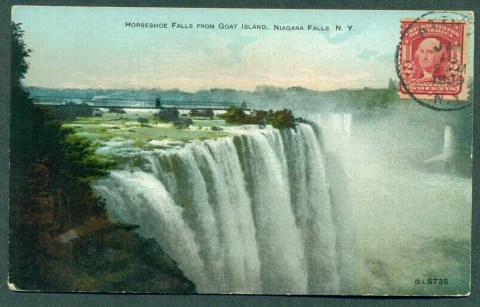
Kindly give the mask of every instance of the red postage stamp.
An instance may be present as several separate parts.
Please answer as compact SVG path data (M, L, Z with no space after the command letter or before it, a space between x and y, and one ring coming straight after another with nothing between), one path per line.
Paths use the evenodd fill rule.
M440 100L468 101L468 83L466 70L468 66L468 23L461 21L421 20L403 19L401 23L401 27L400 72L401 81L399 88L400 99L410 99L414 98L425 100Z

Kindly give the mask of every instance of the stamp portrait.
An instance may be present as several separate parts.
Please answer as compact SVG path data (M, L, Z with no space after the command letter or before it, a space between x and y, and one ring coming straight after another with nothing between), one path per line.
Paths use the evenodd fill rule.
M418 20L406 19L401 22L402 35L400 57L400 71L403 82L399 88L400 99L410 99L411 95L424 100L434 100L441 95L442 100L467 101L468 86L466 70L468 66L468 40L466 39L468 23L461 21L431 20Z

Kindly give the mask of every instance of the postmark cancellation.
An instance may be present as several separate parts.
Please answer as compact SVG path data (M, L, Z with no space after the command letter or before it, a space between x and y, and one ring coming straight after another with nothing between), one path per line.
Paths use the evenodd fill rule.
M401 81L399 87L399 94L401 99L411 99L434 100L438 99L454 101L468 101L468 75L466 71L468 67L468 22L451 20L425 20L403 19L401 23L401 43L399 64Z

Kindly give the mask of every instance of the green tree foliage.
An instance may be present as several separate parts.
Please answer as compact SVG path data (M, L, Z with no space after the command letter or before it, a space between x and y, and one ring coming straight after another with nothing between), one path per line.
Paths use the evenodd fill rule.
M20 24L11 23L12 60L11 64L12 74L11 87L11 152L10 203L11 255L10 271L12 280L21 288L34 289L42 285L42 267L39 263L48 259L47 246L44 239L66 230L65 227L74 227L82 224L99 204L92 194L88 184L90 179L105 174L112 162L98 159L93 155L94 149L89 142L74 135L72 130L62 128L61 124L50 116L46 110L33 104L28 92L23 87L21 81L29 68L26 59L32 51L26 48ZM58 206L62 204L69 204L61 215L69 217L69 223L59 222Z
M29 68L26 59L32 51L26 48L19 24L12 23L12 80L11 125L10 228L9 279L18 289L54 291L122 291L127 290L153 292L186 293L195 292L195 285L185 277L171 258L167 256L153 240L142 239L133 232L134 226L113 224L107 219L103 201L93 196L90 185L93 178L104 175L112 165L111 161L102 160L94 154L95 148L86 140L74 134L73 130L63 128L60 122L53 119L45 109L35 106L20 82ZM71 241L64 241L64 233L75 232L78 237Z
M232 124L246 124L251 123L248 121L248 117L242 109L237 107L231 107L227 110L228 111L220 116L220 117L225 119L226 122Z
M149 120L146 118L139 117L137 120L142 126L146 126L148 124Z
M190 118L177 118L174 122L175 127L179 129L185 129L189 127L189 126L193 124L193 120Z
M192 109L191 111L190 109L189 116L192 117L205 117L212 118L214 117L214 113L213 110L209 109L202 110L198 110Z
M26 48L23 38L23 32L20 28L19 24L12 23L11 28L11 53L12 57L11 66L11 98L15 103L11 103L11 140L12 172L11 172L13 179L21 177L27 166L24 164L31 160L30 150L31 130L30 123L26 123L20 119L24 116L30 118L33 110L31 100L26 92L21 85L21 81L28 69L28 64L26 60L32 50Z
M24 31L21 30L20 25L22 24L11 23L11 51L12 59L15 59L11 63L11 71L12 85L16 87L21 87L20 81L24 78L27 71L29 67L26 58L29 57L32 50L27 48L23 40Z
M114 113L122 115L122 114L126 114L126 111L119 107L110 107L108 112L110 113Z
M269 124L273 126L274 128L279 129L293 128L295 123L294 122L294 117L291 110L285 109L277 111L269 110L268 112L261 110L254 111L251 115L247 115L241 108L230 107L225 114L220 115L227 123L236 124L251 124L264 125Z
M269 118L269 122L274 128L281 129L292 128L294 125L294 118L291 110L283 109L284 110L274 112L270 114L269 115L268 120Z
M380 111L385 110L392 106L398 99L397 89L393 87L393 79L389 83L391 87L384 89L378 89L366 88L359 90L351 90L346 93L346 100L353 103L353 104L358 110L368 112L373 115L372 111Z
M398 88L398 82L394 81L396 80L390 79L389 80L388 85L388 89L395 90Z
M158 114L159 119L163 121L172 122L178 120L180 112L176 109L161 109Z

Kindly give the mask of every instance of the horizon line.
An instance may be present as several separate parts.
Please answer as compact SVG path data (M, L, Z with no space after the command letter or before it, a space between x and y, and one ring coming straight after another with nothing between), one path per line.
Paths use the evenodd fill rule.
M381 87L372 87L366 86L362 87L342 88L326 90L317 90L300 86L296 86L282 87L271 85L258 85L252 90L242 89L214 87L206 89L200 89L193 91L184 90L179 88L171 88L167 89L147 87L117 88L97 88L93 87L87 88L82 88L66 87L62 88L48 87L32 85L25 86L25 88L36 88L54 90L89 90L102 91L107 90L129 91L156 90L165 92L168 91L176 91L193 94L203 91L220 90L231 90L239 92L251 92L251 93L259 91L263 88L267 89L267 88L283 90L298 89L314 92L332 92L344 90L352 90L375 89L388 89L388 85Z

